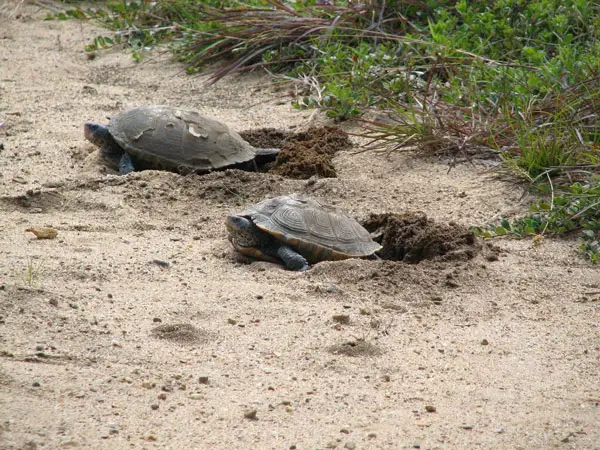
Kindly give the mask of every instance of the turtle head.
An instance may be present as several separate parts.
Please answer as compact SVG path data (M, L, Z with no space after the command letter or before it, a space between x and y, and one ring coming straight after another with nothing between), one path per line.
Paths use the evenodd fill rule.
M250 219L246 217L237 215L231 215L227 217L225 224L229 233L229 240L235 248L244 248L255 247L258 242L257 229Z
M98 123L90 122L84 123L84 135L86 139L95 145L103 148L113 140L108 129L106 126Z

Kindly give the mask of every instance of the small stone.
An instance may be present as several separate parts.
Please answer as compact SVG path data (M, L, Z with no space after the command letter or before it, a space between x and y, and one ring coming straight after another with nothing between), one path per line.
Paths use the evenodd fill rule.
M151 389L155 387L156 385L156 383L149 381L146 381L142 382L142 387L146 388L147 389Z
M382 380L385 382L390 382L391 380L391 376L386 374L382 376Z
M431 405L427 405L426 407L425 405L425 410L430 413L436 412L436 407Z
M120 380L120 381L125 383L132 384L134 380L132 378L128 377L122 377Z
M109 434L118 434L119 432L119 430L117 428L113 427L112 426L109 430Z
M158 395L158 399L161 400L166 400L167 398L167 397L166 393L162 393Z
M35 348L36 351L42 351L46 348L42 345L37 345Z
M378 436L377 435L375 432L372 432L368 433L367 437L370 439L374 439Z
M171 264L167 261L162 260L158 259L155 259L150 262L153 263L163 268L168 268L170 265Z
M248 419L249 420L258 420L257 415L257 410L255 409L247 411L244 414L244 418Z
M209 384L209 377L207 376L200 376L198 380L200 384L204 384L205 385Z
M237 320L230 318L228 320L227 318L227 323L231 325L235 325L237 324Z
M152 410L157 410L159 409L159 405L157 404L152 404L151 407Z
M350 316L345 314L337 314L332 316L333 321L342 324L349 324L350 322Z
M58 307L58 300L56 298L52 298L47 302L51 305L56 307L57 305Z
M203 395L199 393L194 393L190 394L189 398L193 400L201 400L203 397Z
M114 340L111 343L112 347L121 348L122 346L118 341Z
M487 339L484 339L480 342L482 343L480 344L485 346L489 345L489 343Z
M256 295L256 299L258 300L262 300L264 297L265 296L258 294L260 295Z
M35 387L39 387L41 386L39 382L36 381L32 383L32 386Z
M340 432L344 434L349 434L350 432L348 428L342 428L341 430L340 428Z
M471 430L473 429L473 425L464 425L462 426L461 427L461 428L467 430Z
M350 450L355 450L356 448L356 444L353 442L346 442L344 446L345 449Z
M292 402L289 400L282 400L281 403L282 405L287 406L291 405Z
M69 306L73 309L78 309L79 307L77 303L71 302L73 303L69 303Z
M153 322L156 323L161 323L162 321L163 320L157 317L155 317L154 319L153 317Z

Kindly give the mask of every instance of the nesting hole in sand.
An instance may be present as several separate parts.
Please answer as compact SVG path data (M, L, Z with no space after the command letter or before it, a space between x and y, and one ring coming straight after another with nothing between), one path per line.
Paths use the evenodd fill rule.
M464 261L471 259L481 250L481 244L467 228L454 222L444 223L438 223L428 217L423 213L415 213L395 214L391 213L381 214L373 214L362 224L384 248L378 254L382 259L415 263L428 259L451 261L457 260Z
M244 131L239 134L254 147L267 148L280 148L281 152L277 156L276 161L265 166L267 171L284 177L298 179L307 179L313 176L328 178L337 177L332 161L333 156L339 151L351 149L352 143L345 131L333 126L324 126L322 127L312 127L304 132L295 133L271 128L267 128Z

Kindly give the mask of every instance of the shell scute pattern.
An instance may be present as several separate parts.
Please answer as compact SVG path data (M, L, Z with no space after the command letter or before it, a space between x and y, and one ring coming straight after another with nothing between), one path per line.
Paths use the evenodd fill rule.
M353 257L367 256L380 249L380 245L373 241L367 231L354 219L344 214L334 207L323 205L310 198L295 194L288 196L271 199L261 202L242 214L251 217L256 226L282 241L294 247L312 263L327 260L342 259Z
M208 171L250 161L255 157L255 149L225 124L201 115L195 111L181 110L166 106L156 105L157 106L135 108L121 113L111 119L108 127L111 134L118 144L134 156L161 167L174 167Z

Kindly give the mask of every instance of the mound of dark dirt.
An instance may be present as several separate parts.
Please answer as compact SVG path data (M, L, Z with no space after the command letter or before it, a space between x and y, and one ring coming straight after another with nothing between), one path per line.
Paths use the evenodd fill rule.
M271 172L288 178L305 179L315 176L330 178L337 176L331 159L338 151L350 149L353 145L347 134L342 130L333 126L325 126L323 127L311 127L306 132L295 133L269 128L248 131L240 133L245 140L255 147L270 148L282 148L276 160L268 169Z
M446 224L437 223L422 213L416 213L396 214L388 213L386 214L372 214L368 220L363 223L364 227L376 236L376 240L382 244L383 249L377 254L384 259L416 263L426 259L457 260L465 261L474 257L481 249L481 245L471 231L453 221Z

